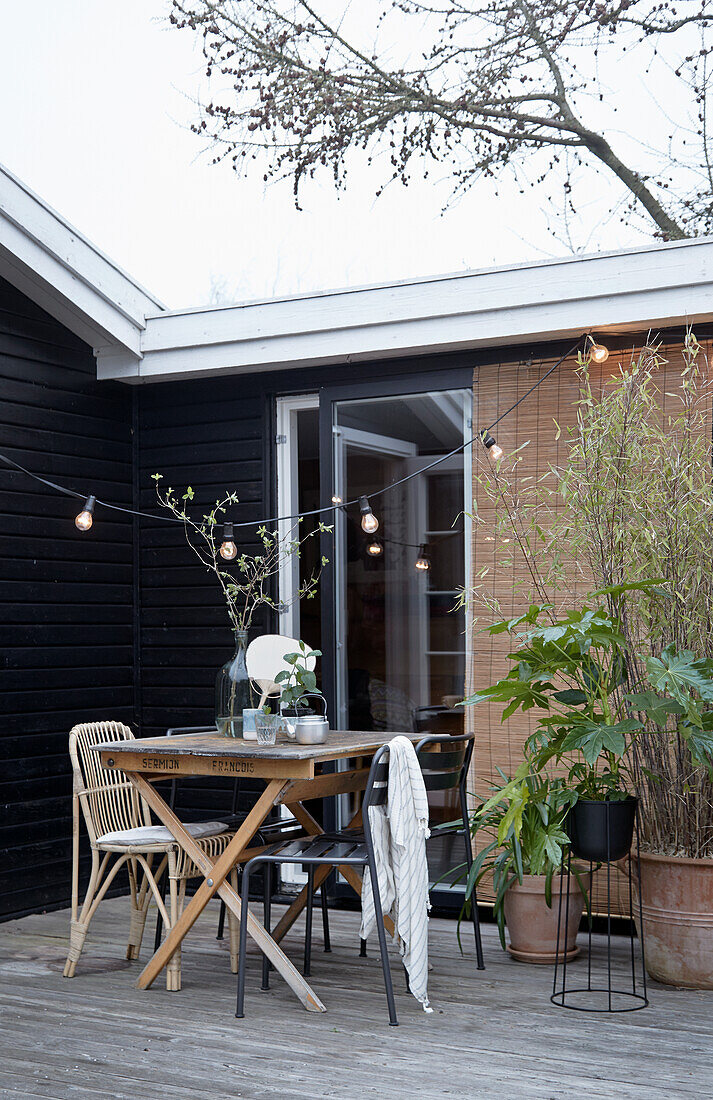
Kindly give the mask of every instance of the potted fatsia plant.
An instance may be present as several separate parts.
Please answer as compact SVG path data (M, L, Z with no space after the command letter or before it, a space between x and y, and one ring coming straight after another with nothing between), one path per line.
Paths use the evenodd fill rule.
M257 553L240 552L232 541L232 530L226 556L225 516L228 509L238 503L237 494L230 492L220 499L199 519L193 518L187 509L195 496L190 485L180 497L172 487L161 489L162 474L153 474L159 504L182 522L187 543L200 562L214 575L221 590L234 636L234 654L219 671L216 680L215 722L219 733L229 737L243 737L243 711L253 709L255 702L246 664L246 652L249 633L256 611L263 606L275 611L278 607L273 594L275 580L285 559L298 556L305 541L333 528L320 523L306 532L301 531L301 520L278 530L261 526L250 536L257 539L260 548ZM291 602L314 597L319 583L321 568L301 583ZM321 567L329 562L322 556Z
M621 860L630 850L637 804L635 771L632 762L653 727L673 753L685 748L694 766L713 772L713 661L668 647L659 657L643 657L647 683L638 691L627 691L627 670L639 655L631 654L620 622L601 606L583 608L555 618L550 605L532 605L524 615L491 625L490 633L513 633L517 647L510 656L515 665L505 677L471 697L466 703L501 702L504 719L517 710L542 710L536 729L526 743L526 755L514 778L497 790L475 817L475 825L497 826L496 840L479 854L470 877L476 882L496 846L504 848L493 860L496 917L513 882L507 876L515 866L522 887L523 830L528 824L529 850L537 854L539 867L547 854L550 872L561 863L561 843L570 842L574 856L592 863ZM544 827L552 811L560 846L547 848ZM549 783L544 775L552 764L567 774ZM598 597L623 595L620 587L593 594ZM658 588L657 582L638 582L637 591ZM538 837L545 848L534 847ZM556 792L554 805L547 801Z
M572 809L567 823L575 856L594 862L620 859L630 850L636 801L626 784L625 753L633 735L641 728L641 722L627 712L625 700L616 692L624 678L626 641L617 623L603 607L587 607L556 618L550 605L532 605L524 615L492 624L488 632L514 634L517 648L510 656L515 665L505 677L465 701L470 704L495 702L503 704L503 720L518 710L528 711L537 708L545 713L538 719L536 731L526 743L526 756L515 777L522 780L531 772L543 772L552 763L566 767Z

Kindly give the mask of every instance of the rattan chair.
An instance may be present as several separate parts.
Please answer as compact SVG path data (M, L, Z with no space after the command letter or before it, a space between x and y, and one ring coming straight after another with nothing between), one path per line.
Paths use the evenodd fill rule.
M133 739L133 732L120 722L97 722L77 725L69 732L69 749L73 772L73 865L70 943L63 976L70 978L74 976L91 920L120 868L126 864L129 881L131 909L126 958L138 959L151 894L168 930L177 922L183 908L187 880L203 876L163 826L152 827L150 839L135 835L135 831L151 827L150 809L120 769L105 769L92 746L108 741ZM214 860L222 853L232 836L223 824L187 826L207 855ZM79 911L80 808L83 815L91 847L91 873L83 904ZM176 991L181 988L181 956L179 947L166 967L167 990ZM238 939L238 921L229 913L231 969L237 973ZM169 906L167 911L158 883L166 869L169 883ZM236 869L231 872L232 888L238 889Z

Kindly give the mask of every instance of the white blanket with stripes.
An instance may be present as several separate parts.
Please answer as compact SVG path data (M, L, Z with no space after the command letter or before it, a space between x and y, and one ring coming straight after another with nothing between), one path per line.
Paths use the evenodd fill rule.
M385 806L372 806L368 812L373 837L379 890L382 911L393 916L397 940L408 976L412 995L430 1012L427 989L428 971L428 938L429 882L425 841L430 834L428 826L428 800L422 774L413 745L406 737L397 736L389 744L388 798ZM376 918L368 867L364 876L362 895L362 915L361 936L365 939L374 927Z

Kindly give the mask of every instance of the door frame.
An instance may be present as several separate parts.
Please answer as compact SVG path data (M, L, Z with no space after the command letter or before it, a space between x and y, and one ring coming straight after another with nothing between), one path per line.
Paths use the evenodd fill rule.
M318 390L295 395L277 395L275 408L276 442L276 500L278 517L293 515L298 509L298 436L295 430L295 414L308 409L319 409L320 399ZM294 554L280 560L278 579L278 595L281 601L285 595L292 596L299 587L299 560ZM300 639L298 605L288 600L288 606L285 611L278 614L278 633ZM281 536L287 538L295 523L284 520L277 525Z
M333 478L334 464L334 404L340 401L394 397L458 389L473 391L473 366L468 366L395 374L381 380L322 386L319 390L319 438L321 507L332 507L332 497L335 491ZM337 580L334 568L327 568L322 575L322 649L327 658L322 658L322 687L330 714L337 715L336 620ZM326 829L336 828L338 823L335 800L328 800L324 809ZM335 541L332 533L322 533L322 554L331 560L334 556ZM466 638L466 661L470 646Z

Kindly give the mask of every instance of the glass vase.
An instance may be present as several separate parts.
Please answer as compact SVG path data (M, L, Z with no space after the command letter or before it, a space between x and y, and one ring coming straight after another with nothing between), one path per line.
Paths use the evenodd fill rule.
M220 735L233 738L243 738L243 710L253 706L251 685L246 663L247 631L239 630L235 632L235 654L220 670L216 678L215 715L216 727Z

